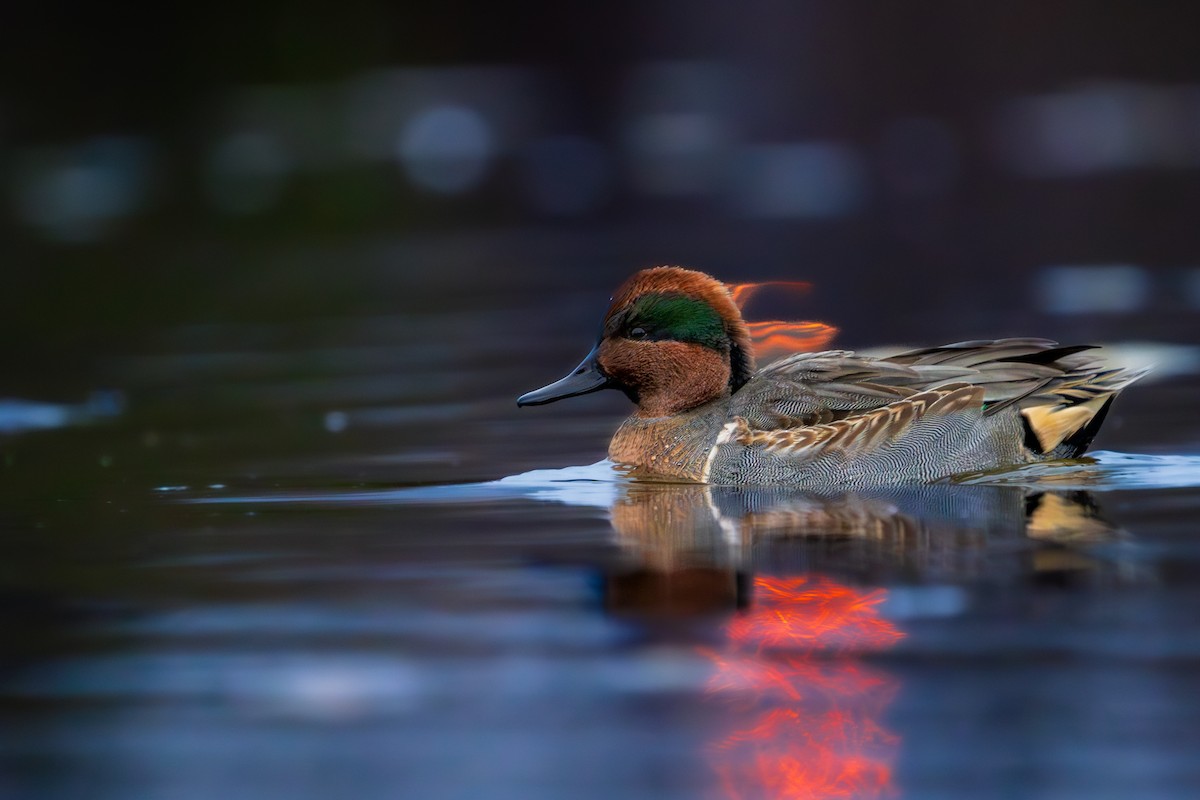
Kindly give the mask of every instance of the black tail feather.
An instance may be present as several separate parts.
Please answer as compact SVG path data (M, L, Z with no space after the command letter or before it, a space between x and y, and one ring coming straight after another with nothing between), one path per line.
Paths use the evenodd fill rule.
M1115 398L1114 395L1109 397L1098 412L1083 426L1077 431L1066 438L1055 450L1056 457L1065 458L1073 458L1083 454L1091 444L1100 429Z

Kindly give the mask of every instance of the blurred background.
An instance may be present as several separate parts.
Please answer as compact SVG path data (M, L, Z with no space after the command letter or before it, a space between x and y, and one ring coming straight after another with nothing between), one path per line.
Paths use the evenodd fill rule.
M108 7L56 1L8 6L0 26L0 146L4 392L59 392L95 369L99 354L144 351L164 325L388 314L493 303L501 297L568 287L604 294L636 267L677 262L731 279L802 278L815 283L808 314L842 328L841 345L1011 334L1192 340L1200 311L1200 63L1193 40L1200 13L1192 3L1023 2L1006 4L797 2L483 3L402 4L352 0L332 5L262 2Z

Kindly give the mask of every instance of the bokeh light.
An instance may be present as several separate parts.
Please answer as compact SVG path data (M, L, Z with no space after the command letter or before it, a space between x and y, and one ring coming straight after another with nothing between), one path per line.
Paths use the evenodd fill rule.
M1151 282L1145 270L1133 265L1101 264L1097 265L1068 265L1048 267L1042 270L1039 289L1039 298L1042 306L1050 312L1062 314L1135 312L1145 307L1150 298Z
M743 150L737 162L734 202L737 209L747 216L765 218L831 218L853 213L861 208L867 197L866 175L861 157L847 145L823 142L798 143L750 146Z
M154 165L154 147L147 141L138 137L102 136L68 147L31 149L16 153L13 188L15 205L21 220L47 237L63 243L84 244L100 240L121 220L141 211L150 198Z
M397 144L397 151L406 174L419 187L440 194L458 194L476 187L484 177L493 156L493 135L487 122L478 111L462 106L444 105L430 108L418 113L405 125Z

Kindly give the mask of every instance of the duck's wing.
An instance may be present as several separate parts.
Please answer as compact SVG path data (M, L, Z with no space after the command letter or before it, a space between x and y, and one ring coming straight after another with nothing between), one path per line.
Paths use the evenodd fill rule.
M934 432L953 440L977 425L983 413L983 388L966 383L957 382L914 394L866 412L857 413L832 422L768 430L758 428L741 416L728 424L717 441L718 446L730 441L800 465L829 456L844 464L871 459L883 446L903 439L908 434L927 440Z
M931 366L956 367L969 371L961 379L984 388L984 400L991 414L1013 403L1023 407L1044 402L1052 392L1067 385L1094 378L1102 372L1100 359L1090 352L1098 348L1094 345L1059 346L1057 342L1038 338L1006 338L1008 339L967 341L905 352L883 359L889 362L917 369Z
M831 422L844 417L882 407L911 396L934 386L957 380L970 380L976 370L955 365L927 364L912 365L861 356L849 350L797 354L773 363L759 371L731 400L731 414L744 418L756 430L774 430Z
M1145 370L1105 369L1090 345L1061 346L1050 340L1029 337L961 342L874 359L843 350L797 355L769 365L732 398L731 412L745 420L749 431L801 433L808 426L846 425L824 435L841 442L844 436L865 435L869 442L885 430L908 424L905 401L922 400L913 409L918 416L928 412L933 400L923 395L968 386L979 415L993 415L1010 406L1021 412L1036 452L1060 456L1081 453L1095 433L1114 394L1145 374ZM874 414L886 409L889 422ZM968 393L959 392L953 395L961 401Z
M1019 413L1025 428L1024 444L1032 453L1049 458L1076 457L1086 450L1097 433L1116 394L1147 373L1149 369L1106 368L1093 352L1095 345L1059 346L1056 342L1042 339L1004 339L992 341L971 341L903 353L887 360L916 368L924 364L961 365L979 373L969 381L984 389L985 414L994 414L1005 408L1014 407Z

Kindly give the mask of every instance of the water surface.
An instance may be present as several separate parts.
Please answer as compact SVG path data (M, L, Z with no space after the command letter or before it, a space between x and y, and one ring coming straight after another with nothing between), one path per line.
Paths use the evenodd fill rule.
M49 798L218 797L758 798L763 797L1066 798L1193 797L1200 782L1200 542L1200 442L1189 375L1134 389L1117 404L1094 460L989 474L931 487L826 494L628 482L598 458L625 405L622 398L597 396L532 411L513 408L513 397L574 363L576 343L523 334L534 301L493 313L320 320L301 326L204 326L164 329L157 349L111 356L76 400L24 398L1 426L3 547L0 796ZM568 299L537 323L551 331L580 310ZM115 387L121 400L97 408L87 393Z

